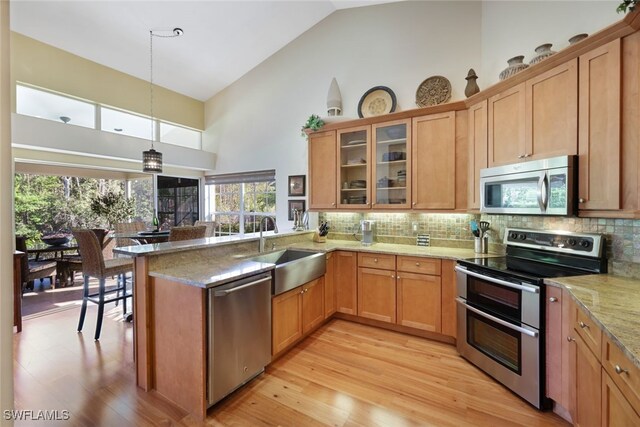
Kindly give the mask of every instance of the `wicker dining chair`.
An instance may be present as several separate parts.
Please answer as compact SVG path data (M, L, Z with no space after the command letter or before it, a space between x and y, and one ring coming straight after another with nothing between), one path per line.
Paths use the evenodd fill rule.
M43 278L49 278L52 287L55 287L55 277L57 273L57 265L55 260L42 260L38 261L28 258L28 254L26 241L26 237L22 236L15 236L16 250L23 252L27 255L21 258L21 266L22 292L25 289L34 289L34 283L36 279L39 279L41 284Z
M74 229L73 234L78 244L82 262L82 271L84 280L83 299L78 327L78 332L82 331L87 308L87 302L98 303L98 311L96 329L94 339L98 340L100 336L105 304L123 300L123 314L126 314L126 299L132 297L131 293L127 294L125 274L133 272L133 260L129 258L117 258L105 260L101 246L95 233L88 229ZM96 277L99 281L99 291L93 294L89 294L89 277ZM116 288L106 289L106 279L113 276L118 276Z
M207 226L203 225L197 226L179 226L171 228L169 236L169 242L187 240L197 239L204 238Z
M135 222L115 223L115 233L133 233L147 230L144 222L140 221ZM120 237L116 239L116 245L117 247L137 245L140 244L138 241L127 238L122 238Z
M207 227L206 228L205 237L214 237L217 224L215 221L203 221L197 220L194 225L197 226L203 225Z

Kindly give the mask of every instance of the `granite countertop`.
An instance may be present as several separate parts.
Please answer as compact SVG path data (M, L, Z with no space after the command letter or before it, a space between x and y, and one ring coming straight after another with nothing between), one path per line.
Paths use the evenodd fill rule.
M197 261L150 270L149 275L203 288L208 288L220 285L231 281L274 269L276 264L252 261L247 258L259 255L258 253L240 255L229 255L216 257L215 264L203 263ZM371 246L363 246L357 241L330 240L326 243L303 242L291 244L286 247L290 248L327 252L338 250L360 251L367 252L452 259L499 256L495 254L478 255L474 253L472 249L467 249L443 247L422 247L398 244L377 243ZM193 242L186 247L194 249ZM171 250L165 253L172 253L176 250ZM282 246L276 250L283 250ZM202 247L210 247L210 244ZM159 254L154 251L153 255Z
M546 284L566 288L572 297L601 328L606 335L623 350L636 366L640 368L640 280L607 274L593 275L545 279Z

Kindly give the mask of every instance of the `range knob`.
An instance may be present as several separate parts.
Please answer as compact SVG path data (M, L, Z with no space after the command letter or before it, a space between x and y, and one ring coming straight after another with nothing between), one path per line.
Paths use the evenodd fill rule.
M591 244L589 240L581 240L580 242L580 246L584 248L588 248L590 245Z
M511 240L516 240L518 236L518 234L514 232L511 232L509 236Z
M575 246L577 242L576 241L575 239L571 238L567 240L567 242L569 246Z
M526 238L526 234L522 233L520 234L518 235L520 236L518 236L520 240L526 240L527 236Z

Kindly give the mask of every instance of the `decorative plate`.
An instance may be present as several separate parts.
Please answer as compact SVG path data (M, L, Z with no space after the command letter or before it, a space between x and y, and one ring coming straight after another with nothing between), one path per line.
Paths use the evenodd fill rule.
M370 89L361 97L358 106L358 114L360 118L371 117L394 112L396 107L396 95L390 88L383 86L378 86Z
M416 104L420 107L426 107L441 104L447 102L451 96L451 85L448 79L442 76L432 76L423 81L419 86L416 92Z

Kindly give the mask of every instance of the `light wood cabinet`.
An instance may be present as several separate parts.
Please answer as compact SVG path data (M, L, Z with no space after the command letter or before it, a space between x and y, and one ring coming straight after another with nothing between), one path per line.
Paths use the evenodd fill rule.
M394 121L376 124L372 125L372 185L374 189L372 193L372 209L410 209L411 195L410 190L411 186L411 119Z
M337 205L337 194L336 171L337 160L336 155L336 131L328 131L326 132L316 133L309 135L308 141L309 157L309 205L311 209L335 209Z
M359 252L358 255L358 267L365 267L379 269L392 270L396 270L396 256L388 254L373 253Z
M357 311L357 252L337 251L334 253L335 261L335 287L337 311L342 313L356 315Z
M337 130L337 159L338 163L337 170L337 183L339 187L338 208L345 209L369 209L371 205L371 190L372 186L371 179L371 127L367 125Z
M620 186L621 172L620 114L621 94L621 40L617 39L579 57L580 72L579 83L579 198L579 210L604 210L620 208L621 190Z
M640 425L640 417L634 409L608 373L603 368L602 375L602 420L601 427L619 427L636 426Z
M488 167L487 124L487 99L470 107L468 114L468 171L467 175L468 183L468 208L476 210L480 208L480 169Z
M277 354L300 339L303 333L302 320L302 303L301 286L273 297L272 302L272 355Z
M600 363L598 359L589 348L579 334L573 334L572 346L570 346L570 353L572 368L570 373L571 377L571 385L570 392L571 400L573 404L570 410L572 417L575 426L586 427L592 426L596 427L600 426L601 420L601 378L602 372Z
M562 397L562 358L563 342L564 338L562 332L562 290L548 285L546 289L547 297L546 303L545 344L546 373L545 395L555 401L566 407Z
M412 209L456 209L456 113L450 112L413 118L412 163Z
M634 409L640 413L640 369L624 354L622 350L605 335L603 333L601 362L603 367Z
M324 305L325 309L325 318L328 318L336 312L336 300L335 277L335 257L333 252L326 253L326 271L324 277L324 289L325 301Z
M389 270L383 270L368 268L358 268L358 316L364 317L385 322L396 323L396 286L395 271Z
M524 158L525 152L525 127L526 107L525 84L522 83L488 99L488 167L512 163Z
M526 81L525 86L525 139L524 156L531 159L536 159L577 154L578 136L578 60L574 59Z
M272 298L272 355L276 355L300 340L305 335L324 321L324 278L321 277Z
M456 277L455 270L456 260L442 260L441 267L441 334L457 338L457 308L456 304L457 290Z
M402 272L397 272L397 323L402 325L433 332L441 333L441 280L439 276Z
M325 317L324 302L324 278L320 277L302 286L302 333L305 334L310 331L323 322Z

